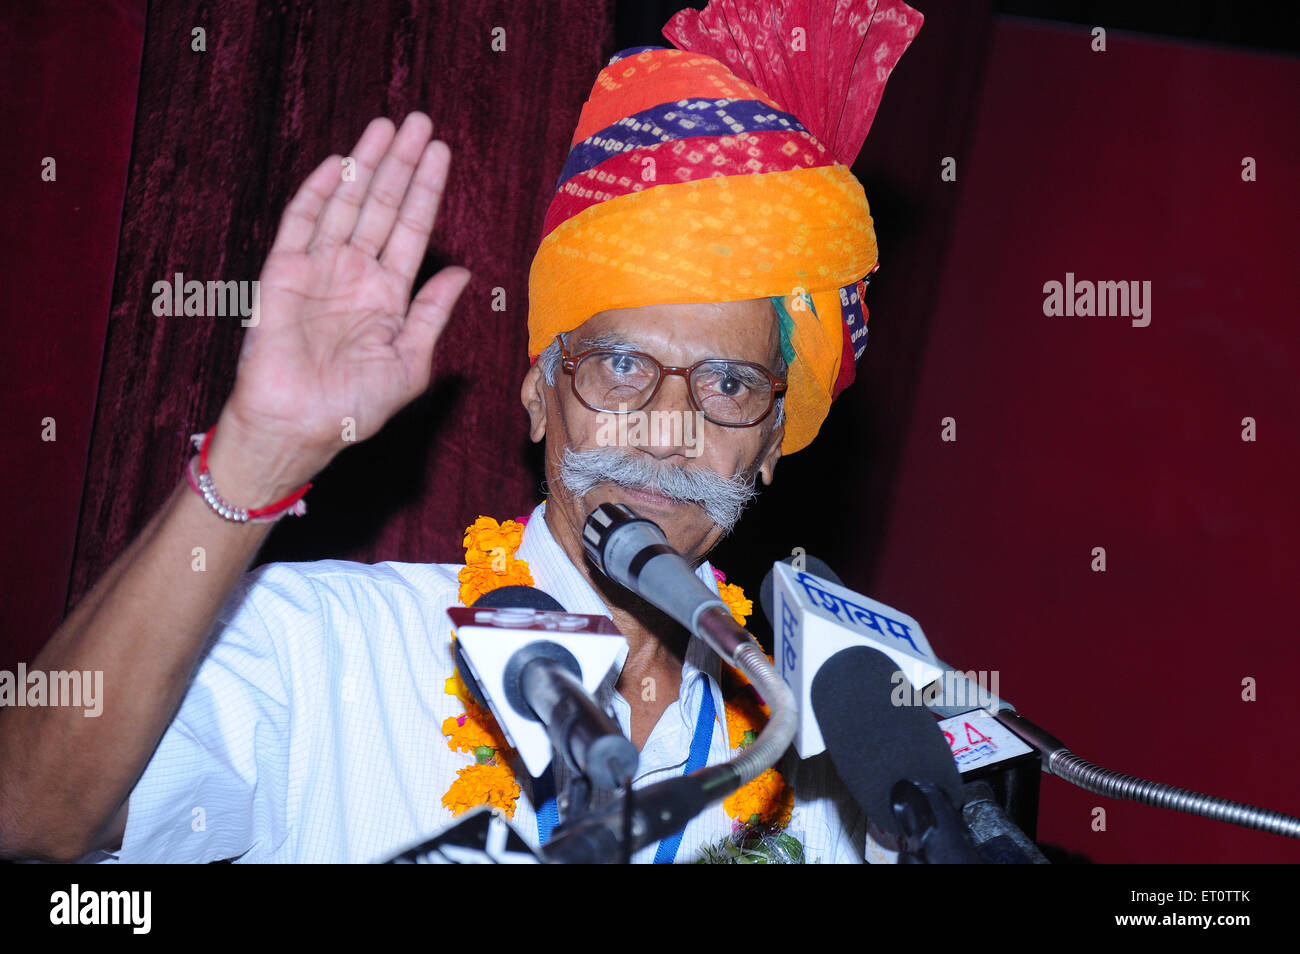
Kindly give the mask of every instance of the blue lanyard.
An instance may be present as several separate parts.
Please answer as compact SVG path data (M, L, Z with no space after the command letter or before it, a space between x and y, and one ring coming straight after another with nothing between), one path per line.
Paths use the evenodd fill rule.
M710 682L707 674L703 674L703 695L687 761L683 773L687 775L705 766L708 758L716 712ZM539 843L545 846L558 822L558 815L553 768L549 767L537 781L534 793ZM659 842L654 859L654 864L670 864L674 862L683 835L680 831Z

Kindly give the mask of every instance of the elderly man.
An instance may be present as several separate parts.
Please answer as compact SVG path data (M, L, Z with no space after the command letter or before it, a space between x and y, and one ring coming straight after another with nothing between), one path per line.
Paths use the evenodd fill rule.
M475 594L474 571L494 582L529 580L572 612L610 615L629 647L596 696L641 753L635 788L732 758L762 711L711 652L670 619L603 577L583 557L580 532L589 511L603 502L621 502L655 521L715 591L715 574L706 559L782 456L809 443L860 354L866 318L858 297L877 254L865 197L848 170L883 86L854 130L815 134L764 91L703 54L648 47L618 55L601 73L581 119L530 277L530 352L537 357L521 388L533 441L545 441L548 496L523 526L479 520L493 556L471 539L469 565L280 563L244 573L273 520L300 506L306 482L351 441L364 439L428 386L433 348L470 273L449 266L410 298L447 177L450 155L423 114L372 122L352 151L357 177L342 182L339 156L328 157L307 179L288 207L261 276L260 313L243 346L235 388L184 481L49 642L32 668L105 671L103 718L57 709L11 709L0 714L0 853L7 857L141 861L369 861L383 859L442 828L470 804L497 805L532 844L544 844L560 819L555 797L570 781L561 762L534 780L456 679L448 610ZM634 860L667 862L726 856L757 831L782 833L764 850L802 861L862 861L866 823L822 757L801 763L790 754L750 800L712 806L676 836L640 850ZM693 428L649 428L647 439L606 447L609 422L633 413L693 422ZM707 49L706 32L686 10L665 30L683 49ZM914 18L884 59L885 76L921 21ZM204 548L205 571L193 571L193 548Z

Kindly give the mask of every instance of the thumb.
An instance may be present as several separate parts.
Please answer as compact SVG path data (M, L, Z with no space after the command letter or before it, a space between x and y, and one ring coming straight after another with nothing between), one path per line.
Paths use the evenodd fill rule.
M442 269L426 283L411 302L404 325L393 345L412 380L423 382L422 389L428 384L434 347L449 319L453 307L472 276L468 270L457 265Z

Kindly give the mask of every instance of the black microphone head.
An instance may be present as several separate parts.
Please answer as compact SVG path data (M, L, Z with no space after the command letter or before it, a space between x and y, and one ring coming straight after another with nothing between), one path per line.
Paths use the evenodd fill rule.
M511 585L492 590L482 595L471 605L477 608L526 608L542 611L564 611L564 607L550 595L535 587L520 585Z
M585 521L582 536L584 551L592 563L604 573L604 550L610 536L617 527L636 519L636 514L624 505L606 503L592 510Z
M669 545L662 529L655 522L639 516L623 504L605 503L594 509L589 515L584 525L582 539L585 552L591 561L605 576L645 597L645 593L639 593L639 583L641 571L650 558L661 553L675 553Z
M481 595L472 605L477 608L526 608L541 611L564 611L564 607L550 595L534 587L519 585L512 585L498 588ZM477 704L484 708L489 708L485 696L475 679L472 670L464 656L464 650L458 639L455 643L455 661L461 680Z
M775 629L775 623L773 617L774 585L774 570L769 569L760 586L760 606L763 612L764 616ZM804 570L813 575L842 586L843 582L825 562L815 556L805 555L803 558L805 562ZM793 564L797 557L792 555L778 562Z
M898 684L898 666L881 651L863 646L842 650L829 658L814 677L811 690L812 707L832 762L844 783L872 822L891 834L902 837L903 833L893 812L891 794L895 782L905 778L934 784L947 795L956 810L963 804L962 784L950 748L930 711L922 705L893 705L892 696ZM906 700L913 700L909 685Z

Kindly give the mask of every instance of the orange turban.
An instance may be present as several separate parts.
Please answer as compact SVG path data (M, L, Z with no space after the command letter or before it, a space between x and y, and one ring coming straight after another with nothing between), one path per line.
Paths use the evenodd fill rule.
M922 23L921 15L898 0L858 0L833 4L820 0L767 0L745 4L712 0L706 9L678 12L663 30L677 48L645 47L621 51L599 74L575 131L530 272L529 358L600 311L650 305L772 298L779 316L782 351L789 366L783 453L792 453L811 443L838 393L851 382L866 342L867 311L862 300L867 278L877 268L877 246L865 192L850 170L875 114L887 78Z

